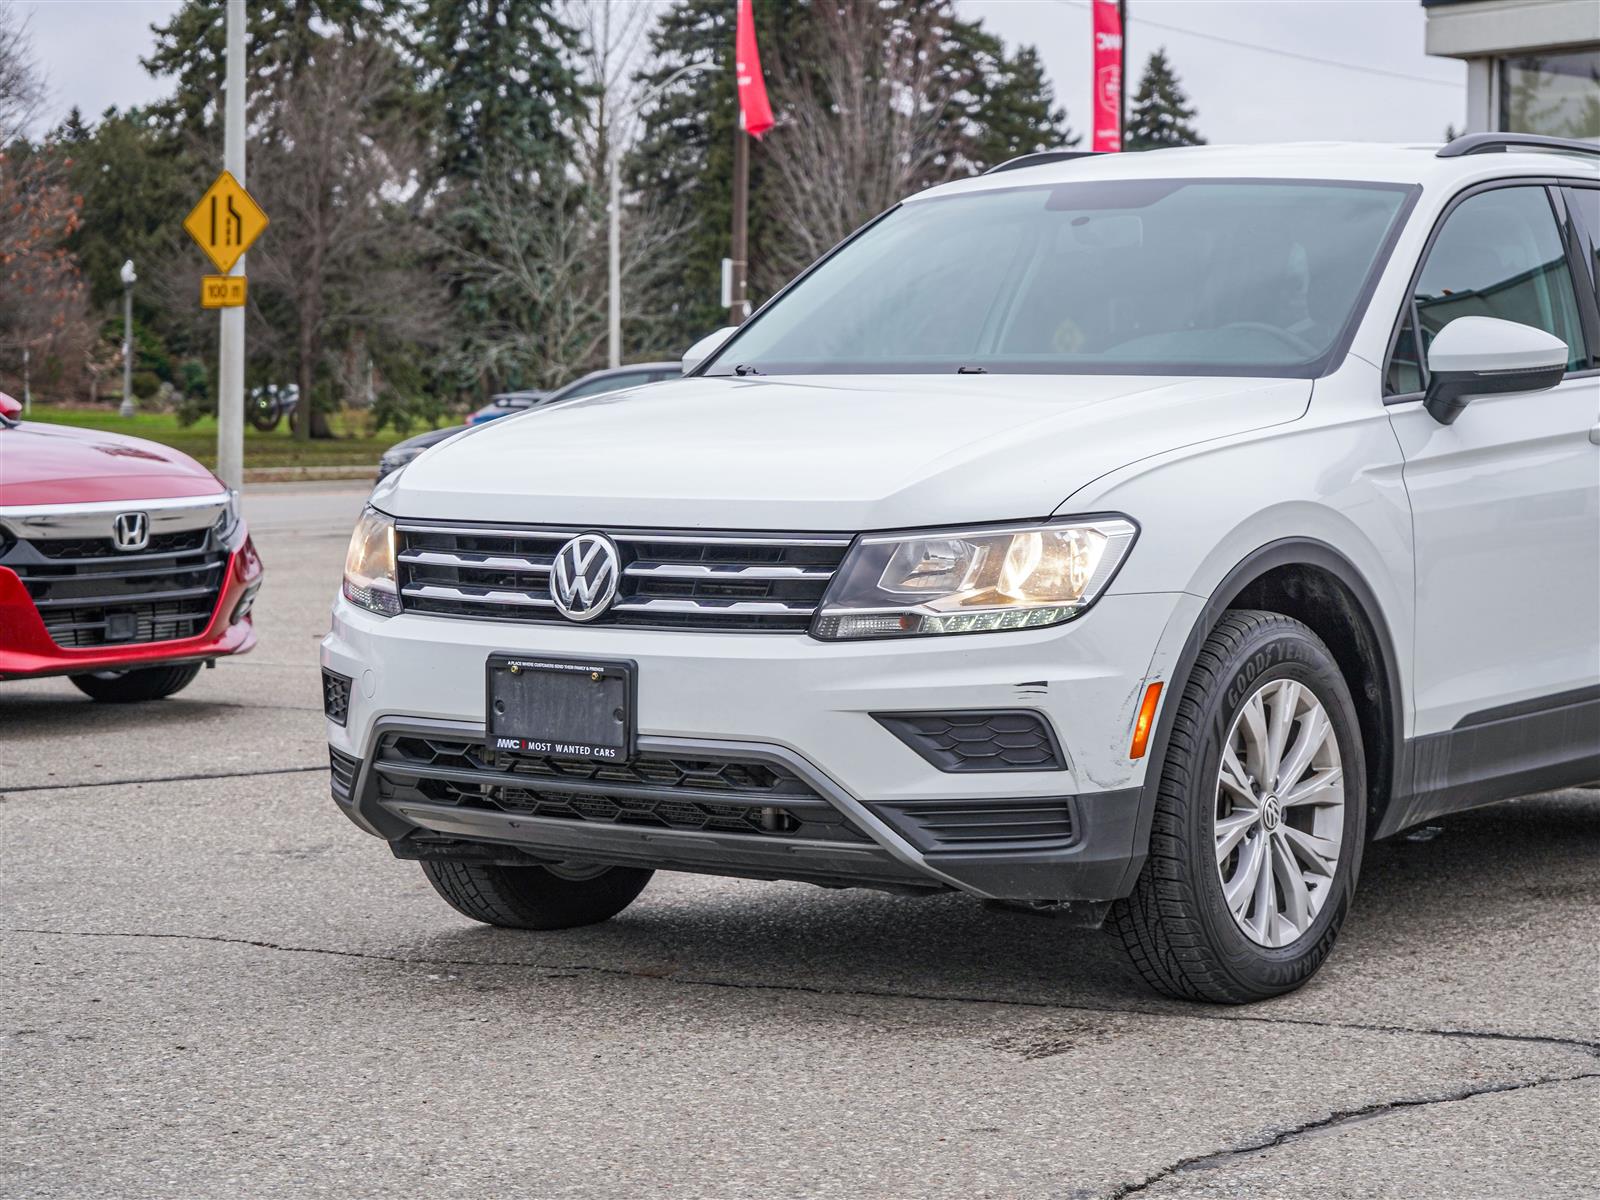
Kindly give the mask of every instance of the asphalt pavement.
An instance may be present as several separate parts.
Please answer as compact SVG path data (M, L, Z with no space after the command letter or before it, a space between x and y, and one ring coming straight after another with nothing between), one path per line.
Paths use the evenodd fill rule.
M437 900L418 870L351 826L329 800L316 653L362 487L303 484L252 488L246 507L269 574L257 605L260 645L166 702L122 707L92 705L65 681L0 684L0 1197L954 1197L1586 1197L1600 1195L1600 791L1550 793L1448 819L1434 838L1381 844L1369 850L1356 906L1329 964L1298 994L1247 1008L1168 1003L1144 989L1104 936L1033 917L987 912L957 895L929 899L659 874L636 904L605 926L542 935L476 927Z

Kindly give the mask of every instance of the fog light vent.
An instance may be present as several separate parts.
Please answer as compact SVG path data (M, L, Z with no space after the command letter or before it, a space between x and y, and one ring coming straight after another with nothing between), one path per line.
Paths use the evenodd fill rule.
M324 710L327 719L340 726L345 726L347 720L352 680L329 670L323 669Z
M987 710L873 714L876 720L937 769L946 773L1045 771L1065 769L1065 760L1050 724L1041 714L1030 710Z

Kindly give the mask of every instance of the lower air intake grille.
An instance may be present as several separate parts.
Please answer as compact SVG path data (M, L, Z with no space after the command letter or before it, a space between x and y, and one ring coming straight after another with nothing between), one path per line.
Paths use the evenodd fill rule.
M110 539L20 540L0 549L0 561L16 573L25 586L53 642L64 648L171 641L199 636L210 626L230 556L208 528L153 536L145 548L136 552L117 552Z
M1038 713L1026 710L990 710L986 711L874 714L876 720L940 771L948 773L1046 771L1064 769L1064 760L1050 724Z
M707 759L644 754L627 763L575 762L489 751L484 744L405 734L388 734L381 738L374 767L381 799L409 798L551 818L712 833L734 833L840 842L871 842L799 776L778 763L751 759Z
M981 800L929 800L878 806L881 814L921 851L1043 850L1060 849L1075 841L1075 825L1070 802L1058 797Z

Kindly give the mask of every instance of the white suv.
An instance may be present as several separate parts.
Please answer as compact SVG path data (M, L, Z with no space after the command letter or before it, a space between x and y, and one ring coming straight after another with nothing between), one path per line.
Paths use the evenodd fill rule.
M1108 925L1152 985L1170 995L1238 1003L1294 989L1318 969L1350 907L1365 842L1462 808L1600 777L1600 159L1590 145L1477 134L1440 147L1326 145L1033 156L905 200L818 262L745 324L690 351L683 379L511 417L433 448L377 489L356 533L323 655L335 799L467 916L492 924L545 930L603 920L625 908L657 869L971 896Z

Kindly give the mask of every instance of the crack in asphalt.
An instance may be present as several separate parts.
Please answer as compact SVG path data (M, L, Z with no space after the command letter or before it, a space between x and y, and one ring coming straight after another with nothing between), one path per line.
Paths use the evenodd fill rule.
M1509 1093L1548 1085L1600 1078L1600 1072L1584 1072L1566 1075L1548 1076L1520 1082L1491 1084L1433 1096L1403 1097L1331 1113L1324 1117L1271 1133L1257 1140L1226 1149L1187 1157L1138 1181L1125 1183L1105 1195L1104 1200L1120 1200L1140 1194L1176 1174L1213 1168L1232 1159L1245 1157L1281 1146L1330 1128L1407 1109L1459 1102L1480 1096Z
M1190 1012L953 993L919 993L880 988L850 987L689 977L658 969L640 969L584 963L555 963L530 960L469 959L437 957L417 958L364 951L293 945L231 936L152 931L92 931L12 927L4 932L40 936L191 941L243 946L283 953L321 955L429 967L479 967L579 973L716 989L782 992L829 997L852 997L957 1004L986 1004L1019 1008L1239 1023L1255 1023L1394 1035L1432 1036L1454 1040L1476 1040L1562 1047L1600 1057L1600 1041L1488 1030L1457 1029L1318 1020L1314 1018L1215 1012L1204 1010Z
M233 779L328 771L327 762L312 766L288 767L229 772L207 771L206 772L152 777L145 777L74 783L37 784L0 790L0 800L29 793L119 786L154 783L202 781L214 779Z

